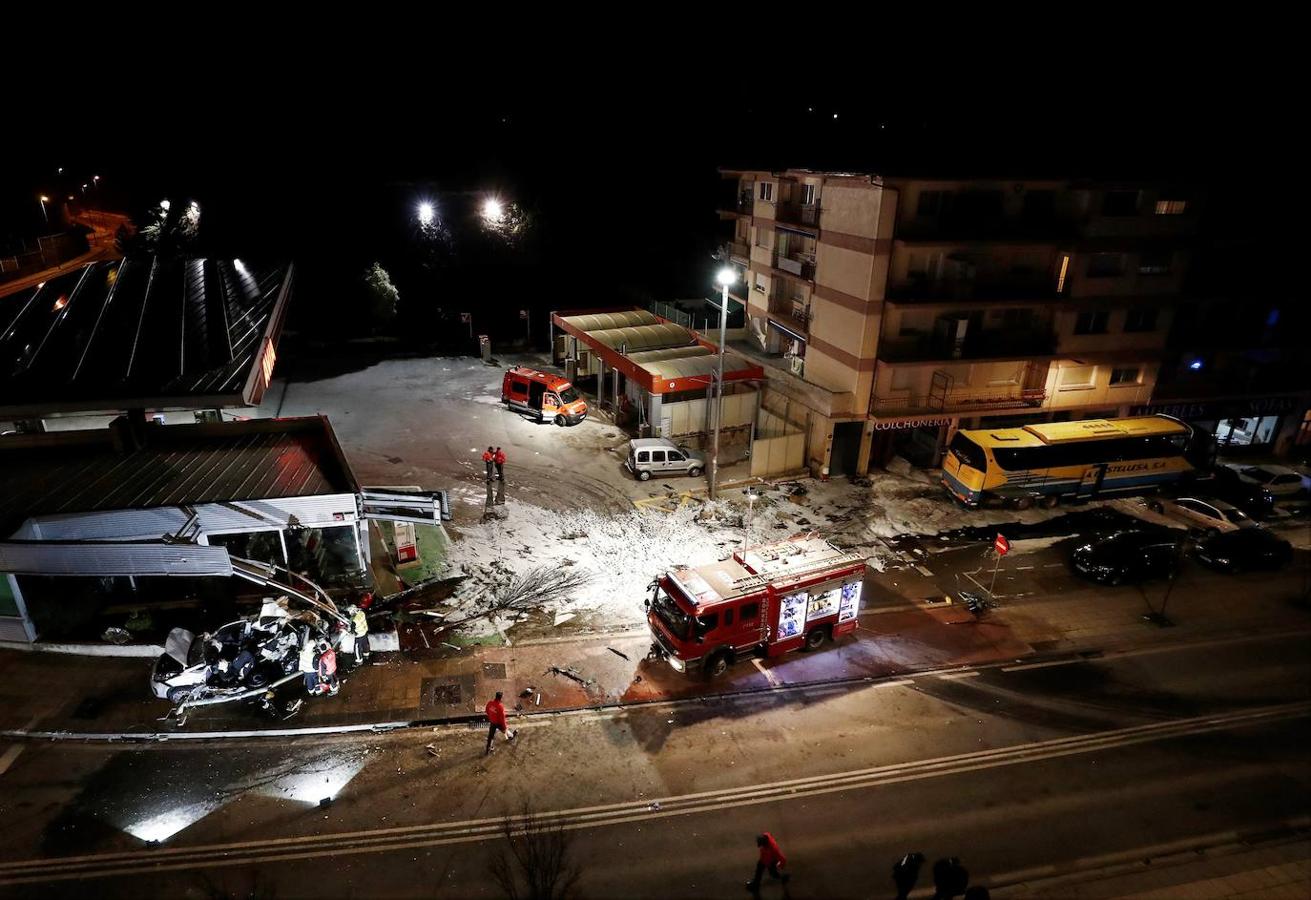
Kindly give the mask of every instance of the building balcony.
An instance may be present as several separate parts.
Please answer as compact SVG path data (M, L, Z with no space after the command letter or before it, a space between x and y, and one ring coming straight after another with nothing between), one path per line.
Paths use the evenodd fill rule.
M887 300L896 303L933 302L956 300L996 301L1056 300L1068 293L1068 285L1065 291L1057 292L1054 280L1044 275L997 280L949 279L931 280L924 278L912 278L888 283Z
M1024 359L1034 357L1049 357L1056 354L1057 340L1054 330L1001 331L980 330L968 333L957 339L929 334L883 339L879 344L878 359L893 363L961 360L1010 359Z
M776 268L802 279L813 282L815 273L815 261L812 255L796 252L785 254L775 250L772 260L772 265Z
M750 248L748 244L739 242L731 242L727 247L730 258L738 262L744 266L748 265L750 261Z
M1006 390L949 391L944 395L908 395L896 397L874 397L872 404L871 414L878 416L905 415L936 413L952 413L969 414L974 412L1013 409L1041 408L1046 399L1047 393L1045 389L1016 389Z
M777 295L770 298L768 310L771 315L777 317L782 325L789 325L807 332L812 316L811 311L804 298Z
M775 220L781 224L799 226L819 230L820 208L817 204L806 204L786 202L778 202L775 209Z
M751 191L746 191L739 194L736 199L721 203L717 211L722 218L734 218L742 216L752 216L754 208L754 197Z

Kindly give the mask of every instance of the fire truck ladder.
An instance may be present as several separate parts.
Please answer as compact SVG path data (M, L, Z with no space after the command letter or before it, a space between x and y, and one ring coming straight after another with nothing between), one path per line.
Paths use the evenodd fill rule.
M747 575L733 581L734 590L744 593L760 589L768 585L798 580L827 568L836 568L860 563L865 560L853 553L846 553L778 574L772 578L766 575Z

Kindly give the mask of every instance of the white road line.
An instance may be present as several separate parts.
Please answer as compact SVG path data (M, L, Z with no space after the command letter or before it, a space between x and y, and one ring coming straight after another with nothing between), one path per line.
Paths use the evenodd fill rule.
M20 744L12 745L3 755L0 755L0 775L3 775L12 765L17 758L24 750L24 745Z
M1065 659L1011 666L1001 668L1001 672L1011 672L1067 665L1085 662L1086 660L1082 658L1075 658L1071 659Z
M777 677L769 670L764 667L760 659L754 657L751 662L761 673L772 687L778 687L782 684Z
M1036 567L1032 565L1027 566L1020 566L1016 567L1016 571L1020 571L1031 570Z
M937 677L943 679L960 679L967 678L978 677L982 674L977 671L967 671L963 672L956 672L943 674Z
M883 681L870 684L867 688L877 688L914 685L916 681L908 679L903 680Z
M1043 568L1056 568L1058 567L1063 568L1065 564L1061 563L1051 563L1047 564L1044 564Z

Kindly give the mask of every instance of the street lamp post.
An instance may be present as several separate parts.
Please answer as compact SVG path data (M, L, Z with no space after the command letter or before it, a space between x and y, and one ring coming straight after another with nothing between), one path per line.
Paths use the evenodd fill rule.
M44 222L49 225L48 215L45 204L49 201L49 197L44 195L39 195L38 199L40 204Z
M742 558L744 562L749 544L750 531L753 517L754 505L757 496L754 490L748 488L746 492L746 498L748 502L748 511L744 526L744 530L742 554Z
M716 500L718 481L718 463L722 414L722 401L724 390L724 372L727 316L728 310L729 286L736 281L736 272L730 267L723 267L715 277L721 288L721 302L717 370L716 382L717 386L714 431L713 431L708 498Z

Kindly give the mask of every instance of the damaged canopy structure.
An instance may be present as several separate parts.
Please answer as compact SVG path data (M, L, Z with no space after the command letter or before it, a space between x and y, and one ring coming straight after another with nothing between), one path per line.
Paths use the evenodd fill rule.
M125 416L106 429L6 436L0 440L0 639L32 641L47 630L74 628L93 619L104 605L129 599L140 604L140 579L147 576L226 577L263 584L274 571L279 593L315 595L301 587L298 576L328 587L366 584L369 555L367 518L401 519L438 526L450 513L444 492L365 489L359 485L324 416L171 426L132 422Z

